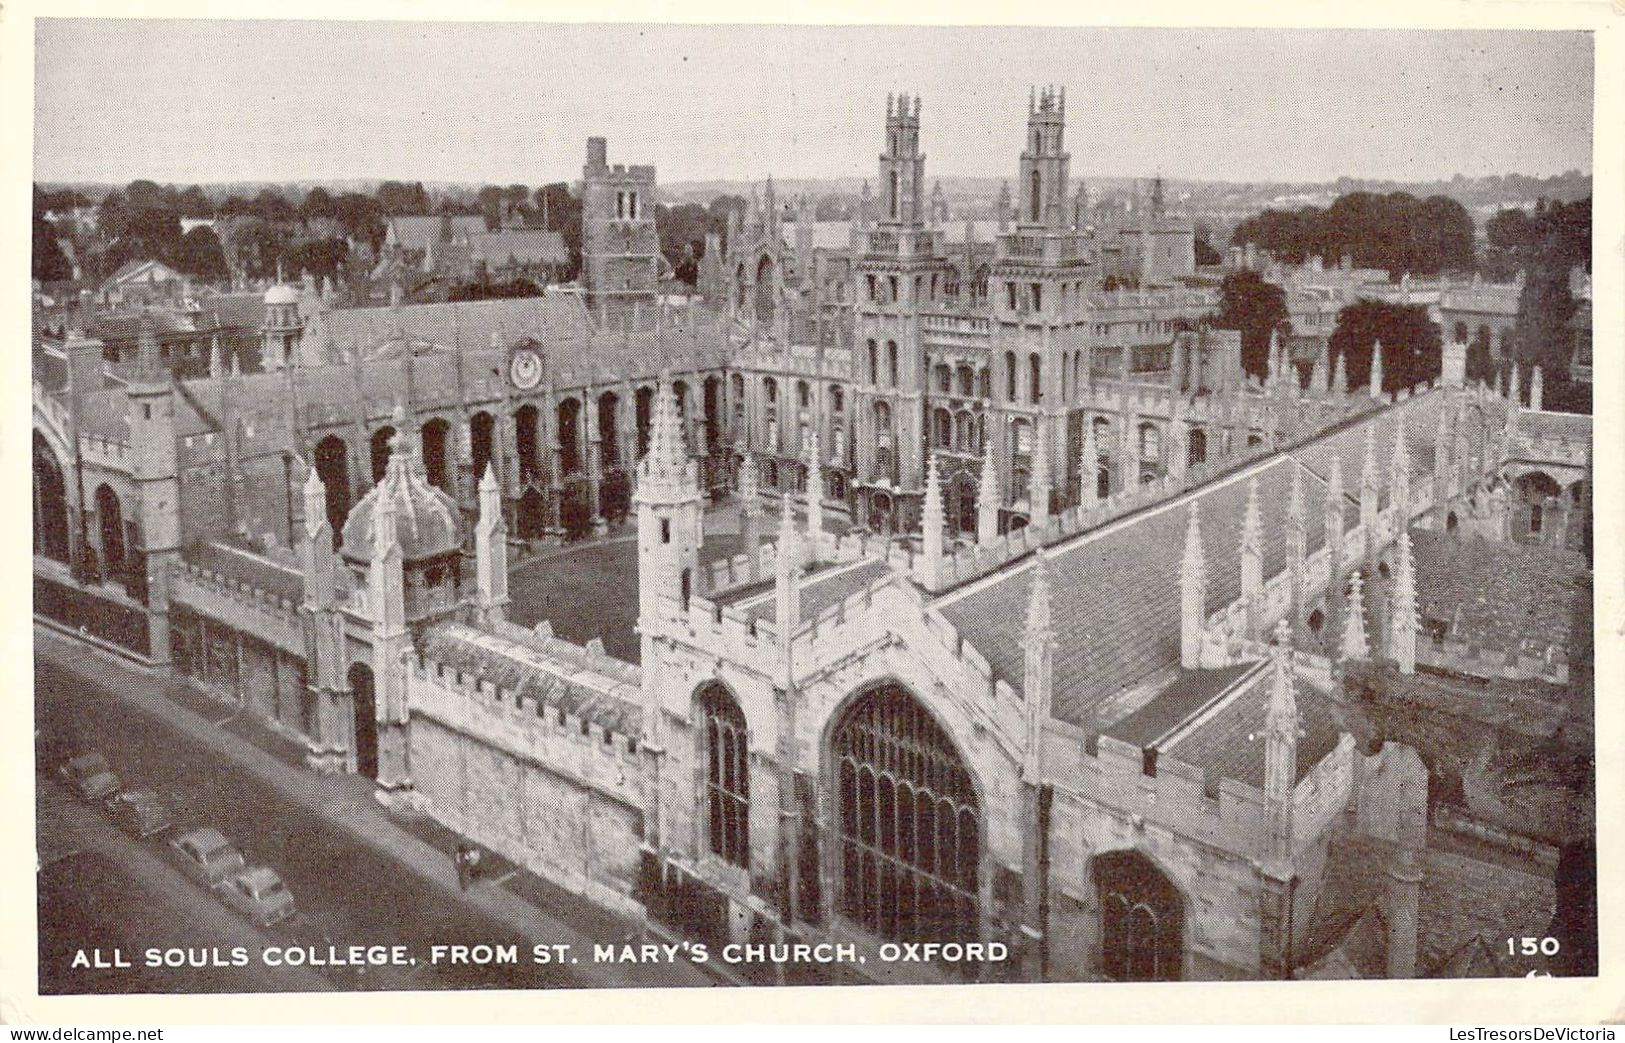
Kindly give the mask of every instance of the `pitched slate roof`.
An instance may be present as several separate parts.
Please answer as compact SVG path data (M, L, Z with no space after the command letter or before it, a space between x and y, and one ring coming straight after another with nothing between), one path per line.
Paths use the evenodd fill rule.
M643 720L638 685L624 664L611 660L596 669L579 649L568 649L563 642L527 635L518 627L509 627L502 635L456 623L441 623L426 630L419 645L422 658L462 672L467 680L481 679L577 717L583 717L617 734L641 737Z
M1203 770L1213 787L1223 777L1260 789L1264 788L1265 744L1263 728L1271 690L1272 673L1266 668L1239 692L1225 701L1208 717L1164 748L1170 756ZM1302 779L1334 749L1345 727L1334 703L1301 681L1294 688L1302 729L1298 742L1296 781Z
M244 548L234 546L223 539L190 545L183 549L183 557L187 562L296 603L302 602L304 595L304 579L299 570Z
M1419 609L1424 620L1445 625L1444 638L1478 648L1543 655L1548 647L1569 649L1577 598L1590 596L1585 557L1577 552L1542 546L1487 541L1481 538L1434 531L1412 531Z
M483 260L491 267L501 267L512 264L563 264L569 261L568 251L562 235L555 231L533 230L505 230L500 232L479 234L471 237L472 257L477 260Z
M441 237L442 217L438 215L420 216L397 216L389 219L387 230L393 241L405 249L424 250L431 241L438 241ZM451 235L453 239L484 233L487 229L484 215L449 215Z
M854 564L822 568L804 578L801 584L800 618L805 622L891 573L890 566L880 560L864 559ZM759 592L753 583L750 589L751 596L759 596L760 600L742 602L748 618L776 621L776 600L773 596L773 580L765 580Z
M1387 504L1396 414L1404 413L1413 472L1432 471L1432 442L1445 396L1437 391L1377 412L1364 414L1308 441L1212 481L1192 491L1052 547L1049 561L1056 635L1054 717L1087 729L1099 729L1093 711L1106 699L1179 661L1179 579L1189 507L1198 502L1207 566L1207 612L1215 611L1240 596L1240 540L1250 481L1257 479L1262 519L1261 546L1265 581L1284 567L1287 547L1285 517L1293 466L1303 468L1306 553L1314 553L1324 542L1325 481L1333 456L1342 457L1346 493L1345 526L1358 519L1357 501L1367 426L1375 423L1379 505ZM994 673L1019 691L1023 672L1021 629L1027 602L1032 560L1030 555L987 578L946 594L936 602L947 617L992 665Z

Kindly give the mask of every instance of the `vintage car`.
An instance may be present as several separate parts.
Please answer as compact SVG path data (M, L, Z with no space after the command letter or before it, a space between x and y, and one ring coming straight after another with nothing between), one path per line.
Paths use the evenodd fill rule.
M260 866L246 869L234 875L220 887L220 893L227 904L245 914L257 925L268 926L291 916L294 910L294 898L275 870Z
M242 854L213 827L202 827L187 832L171 840L170 847L177 852L184 870L207 887L215 888L245 868L245 860Z
M88 802L104 800L118 792L121 786L120 780L112 772L105 758L98 752L89 752L71 758L60 769L61 776L80 797Z
M173 820L168 808L157 794L149 790L125 790L108 799L106 806L115 823L127 832L138 837L149 837L162 832L170 826Z

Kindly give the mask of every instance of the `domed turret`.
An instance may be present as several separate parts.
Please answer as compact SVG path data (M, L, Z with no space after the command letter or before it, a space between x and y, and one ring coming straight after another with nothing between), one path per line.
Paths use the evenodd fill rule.
M278 283L270 287L266 292L263 298L263 303L267 306L298 305L298 295L292 287L282 283Z
M459 511L451 497L428 481L402 410L396 409L395 424L398 432L391 440L391 454L382 480L364 495L348 515L342 530L341 552L346 559L358 563L369 562L375 553L376 517L385 498L394 511L395 540L399 543L403 561L409 565L458 553L461 546Z

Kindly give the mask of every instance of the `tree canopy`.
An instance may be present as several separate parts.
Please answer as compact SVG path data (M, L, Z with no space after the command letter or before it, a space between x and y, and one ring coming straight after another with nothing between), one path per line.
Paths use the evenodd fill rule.
M1384 194L1357 192L1338 197L1328 208L1305 207L1290 211L1269 209L1236 225L1231 241L1233 245L1256 244L1285 262L1301 263L1311 256L1319 256L1332 266L1348 255L1355 266L1387 270L1396 278L1403 273L1433 274L1445 271L1471 269L1474 264L1474 229L1471 215L1453 198L1437 195L1421 199L1404 192Z
M1336 327L1329 340L1331 354L1346 356L1350 387L1368 386L1374 345L1381 340L1383 371L1382 390L1387 393L1439 378L1441 370L1442 342L1439 327L1428 318L1426 306L1400 305L1372 299L1362 299L1341 309Z
M1242 343L1242 364L1245 372L1261 377L1267 373L1269 362L1269 344L1271 332L1286 325L1287 311L1284 289L1265 280L1256 271L1242 270L1225 275L1221 289L1222 296L1220 309L1213 319L1213 325L1219 328L1240 330Z

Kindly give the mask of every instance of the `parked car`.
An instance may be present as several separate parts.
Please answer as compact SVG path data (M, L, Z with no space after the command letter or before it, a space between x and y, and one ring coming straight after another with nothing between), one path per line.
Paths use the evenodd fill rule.
M114 821L119 827L137 837L147 837L155 835L169 828L173 820L168 808L157 794L149 790L125 790L108 799L106 806Z
M110 768L104 756L98 752L88 752L69 759L60 770L60 774L81 798L87 801L100 801L118 792L121 786L120 781Z
M177 852L187 873L207 886L215 888L246 867L244 856L213 827L203 827L186 832L170 841L170 847Z
M246 869L234 875L221 887L220 892L226 903L243 913L259 926L268 926L291 916L294 911L294 900L290 890L274 870L261 866Z

